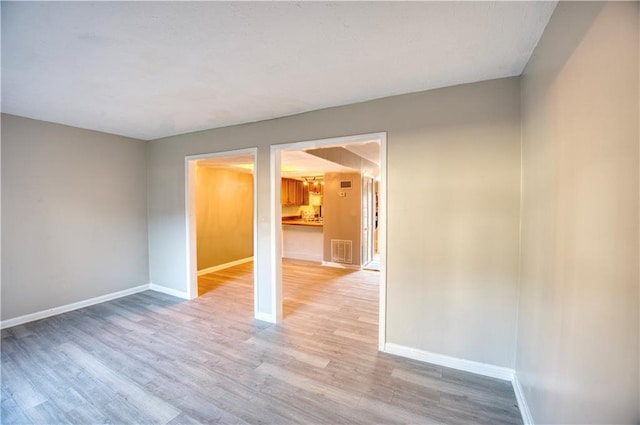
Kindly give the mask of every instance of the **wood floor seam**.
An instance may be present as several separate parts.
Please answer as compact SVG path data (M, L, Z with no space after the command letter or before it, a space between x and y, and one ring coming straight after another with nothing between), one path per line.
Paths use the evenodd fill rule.
M187 301L159 292L148 291L3 330L0 363L2 404L0 421L4 424L119 424L130 423L176 425L201 424L327 424L522 424L512 387L508 382L378 352L378 272L330 268L299 260L283 260L283 323L275 325L253 319L253 263L246 263L199 277L199 298Z

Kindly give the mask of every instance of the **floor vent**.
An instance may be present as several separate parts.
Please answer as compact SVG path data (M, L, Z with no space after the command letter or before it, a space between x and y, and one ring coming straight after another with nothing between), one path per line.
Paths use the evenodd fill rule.
M335 263L352 264L352 240L341 240L331 239L331 261Z

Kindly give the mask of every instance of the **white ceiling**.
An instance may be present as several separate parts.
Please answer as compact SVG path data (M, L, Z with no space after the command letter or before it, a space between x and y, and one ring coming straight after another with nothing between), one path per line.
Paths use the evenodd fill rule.
M2 112L148 140L193 131L289 115L331 106L464 83L520 75L557 2L63 2L2 2Z
M281 157L282 169L282 176L287 177L294 178L320 176L327 172L352 172L356 170L344 166L307 153L303 151L290 151L284 150Z
M380 166L380 141L366 141L364 142L359 142L351 143L341 146L346 149Z
M293 178L312 177L321 176L327 172L351 172L358 171L318 157L299 150L283 150L281 156L281 175L284 177ZM239 172L251 173L253 168L249 166L254 164L254 157L250 154L240 155L206 158L197 161L197 165L210 168L221 168L232 169Z
M211 168L219 168L232 169L235 171L246 173L252 173L254 164L254 155L250 154L240 154L242 155L237 155L205 158L197 160L196 165L200 167Z

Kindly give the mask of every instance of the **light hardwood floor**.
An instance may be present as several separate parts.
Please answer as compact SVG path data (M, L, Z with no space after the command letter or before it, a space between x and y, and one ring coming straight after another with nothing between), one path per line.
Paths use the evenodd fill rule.
M510 383L389 355L377 351L378 272L330 269L299 261L284 261L284 322L279 326L253 320L252 264L246 264L200 277L200 297L192 302L149 291L2 331L1 367L2 423L92 424L97 423L191 424L196 423L269 424L303 423L316 424L430 423L465 424L521 424Z

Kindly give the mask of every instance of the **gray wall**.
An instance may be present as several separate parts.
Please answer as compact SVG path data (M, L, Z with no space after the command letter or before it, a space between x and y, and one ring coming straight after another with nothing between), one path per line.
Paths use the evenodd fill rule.
M523 121L523 169L522 262L517 353L517 373L536 423L634 423L638 422L639 278L638 250L639 138L638 3L567 3L559 4L522 77Z
M149 208L150 272L151 282L186 292L185 156L257 146L257 192L258 226L257 279L270 279L270 145L366 133L388 131L388 288L387 341L424 350L506 367L514 367L518 265L520 145L520 90L518 77L404 95L250 124L222 128L151 141L149 145ZM270 287L258 292L257 312L272 314Z
M92 131L2 114L2 321L148 283L146 142Z

